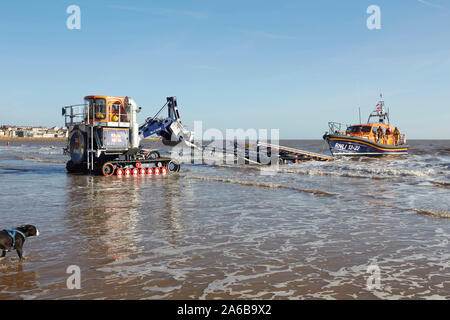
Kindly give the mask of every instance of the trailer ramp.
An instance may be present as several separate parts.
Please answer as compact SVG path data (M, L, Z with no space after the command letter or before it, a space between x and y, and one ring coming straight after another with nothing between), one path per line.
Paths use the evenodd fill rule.
M333 161L334 158L326 155L298 149L271 144L266 143L262 142L258 142L258 145L273 150L278 151L280 159L284 159L288 160L297 159L301 161L315 160L316 161Z

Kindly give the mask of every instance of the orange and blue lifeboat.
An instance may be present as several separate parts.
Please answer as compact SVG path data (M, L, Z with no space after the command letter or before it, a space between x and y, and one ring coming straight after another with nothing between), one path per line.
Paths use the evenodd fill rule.
M380 100L376 109L370 115L367 124L359 124L346 126L340 123L333 122L329 122L329 131L324 134L323 139L327 141L331 152L334 156L341 155L373 155L396 154L408 154L408 146L406 143L406 136L399 131L397 127L392 126L389 122L389 117L388 113L384 111L384 101ZM378 121L373 122L373 118L378 118Z

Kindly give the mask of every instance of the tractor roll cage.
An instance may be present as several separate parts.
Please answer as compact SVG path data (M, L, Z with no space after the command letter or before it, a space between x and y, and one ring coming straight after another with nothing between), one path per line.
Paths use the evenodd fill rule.
M105 112L101 118L97 118L95 112L95 108L90 108L88 104L80 104L65 106L62 109L62 114L64 117L65 125L66 127L83 124L89 124L101 126L116 127L130 127L129 121L123 121L123 119L128 120L129 117L127 112L123 113L119 107L118 112L113 114L110 112L109 107L106 108ZM112 116L117 116L117 121L111 121Z

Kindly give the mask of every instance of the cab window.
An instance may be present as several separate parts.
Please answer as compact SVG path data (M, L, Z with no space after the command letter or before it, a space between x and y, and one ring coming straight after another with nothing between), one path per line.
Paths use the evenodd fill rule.
M371 127L369 126L363 126L361 131L364 133L369 133L371 131Z
M116 115L120 116L120 121L128 121L127 118L127 114L125 111L125 110L120 101L116 101L112 103L111 108L112 113Z
M94 112L95 118L100 120L106 118L106 101L105 99L97 98L99 99L95 99L95 105Z
M90 119L94 118L97 120L101 120L106 118L106 100L101 98L96 98L98 99L92 98L88 98L84 100L86 101L85 102L88 107L88 114L86 117L89 115Z
M122 105L118 102L113 102L111 106L111 111L116 114L119 114L121 106Z

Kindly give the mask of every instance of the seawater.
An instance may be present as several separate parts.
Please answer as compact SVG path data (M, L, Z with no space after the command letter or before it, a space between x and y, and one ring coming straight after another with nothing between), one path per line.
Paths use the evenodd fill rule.
M0 299L240 299L450 299L450 141L410 141L410 155L378 158L340 158L331 162L307 162L281 166L276 174L262 174L260 166L224 164L206 165L183 163L180 173L162 177L105 177L67 174L65 168L66 157L61 153L65 142L27 142L13 141L10 146L0 145L0 228L10 228L25 224L36 224L42 236L27 239L24 248L25 261L19 263L15 252L9 253L0 263ZM324 141L282 140L281 145L329 154ZM79 266L81 271L81 289L68 290L66 269L71 265ZM380 288L368 289L368 267L376 265L380 271ZM166 146L156 146L167 152Z

